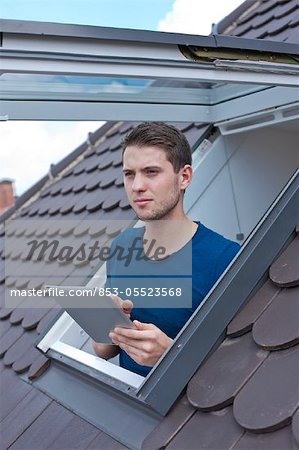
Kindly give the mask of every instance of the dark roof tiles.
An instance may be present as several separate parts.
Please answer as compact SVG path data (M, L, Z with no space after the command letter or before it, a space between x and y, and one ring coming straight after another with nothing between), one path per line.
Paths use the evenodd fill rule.
M298 390L299 368L298 364L299 358L299 346L286 350L271 353L270 355L238 394L234 402L234 417L241 426L248 430L263 432L273 431L290 423L292 416L298 407Z
M299 7L298 0L286 0L274 1L270 0L264 1L259 0L255 2L244 2L243 12L240 17L234 12L230 14L231 21L226 18L221 21L218 26L220 33L251 38L259 38L284 41L298 43L298 17Z
M299 408L296 413L294 415L292 421L292 432L297 445L299 446Z
M283 289L280 293L258 319L253 326L252 334L256 344L265 349L274 350L287 348L299 342L299 287L293 287L295 288ZM280 323L280 327L272 327L276 323Z
M238 425L234 420L231 407L229 407L220 412L207 414L197 411L185 425L179 433L175 436L166 449L179 450L186 449L190 450L219 449L230 449L240 438L244 432L243 428Z
M250 333L241 337L234 339L226 339L194 376L189 383L187 391L188 398L191 404L201 410L207 411L212 410L218 410L232 403L234 398L246 382L262 363L269 353L260 350L255 344Z
M153 431L144 441L142 445L142 450L152 450L156 449L165 448L183 426L185 425L195 412L196 410L189 402L185 394L182 399L174 405L168 413L164 420L162 424L157 426Z
M271 433L262 433L258 434L249 432L246 432L240 439L232 449L233 450L283 450L290 449L295 450L295 447L291 430L291 426L286 426L284 428Z
M280 291L280 289L273 285L273 284L269 279L256 293L246 305L240 311L234 318L230 323L227 328L227 335L232 337L240 335L252 329L253 324L276 296L277 296Z
M272 281L279 286L295 286L299 285L299 234L279 257L271 267L270 270L269 275Z

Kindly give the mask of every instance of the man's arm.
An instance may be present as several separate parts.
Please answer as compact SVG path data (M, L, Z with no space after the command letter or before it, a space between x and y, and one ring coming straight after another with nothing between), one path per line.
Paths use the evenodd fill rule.
M107 360L110 359L114 357L119 353L120 349L118 345L110 344L105 344L92 341L92 346L96 355Z

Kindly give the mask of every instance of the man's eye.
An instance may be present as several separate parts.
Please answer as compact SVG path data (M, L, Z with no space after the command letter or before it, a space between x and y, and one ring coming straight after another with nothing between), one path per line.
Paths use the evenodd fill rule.
M147 174L152 175L157 173L157 170L149 170L148 169Z

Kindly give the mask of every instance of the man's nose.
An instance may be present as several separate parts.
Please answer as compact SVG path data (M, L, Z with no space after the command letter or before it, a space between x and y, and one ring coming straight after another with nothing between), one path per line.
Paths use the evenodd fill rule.
M146 189L145 186L144 180L142 176L136 174L134 178L134 180L132 184L132 190L135 191L144 191Z

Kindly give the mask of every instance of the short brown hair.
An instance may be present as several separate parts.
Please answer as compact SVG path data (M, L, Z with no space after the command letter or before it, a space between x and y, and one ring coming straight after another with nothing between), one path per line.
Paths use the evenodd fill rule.
M180 169L187 164L192 165L192 157L190 145L182 132L172 125L161 122L144 122L132 129L122 142L123 155L126 147L134 145L139 147L150 146L154 146L159 147L166 151L166 155L167 159L172 165L175 173L178 173Z

